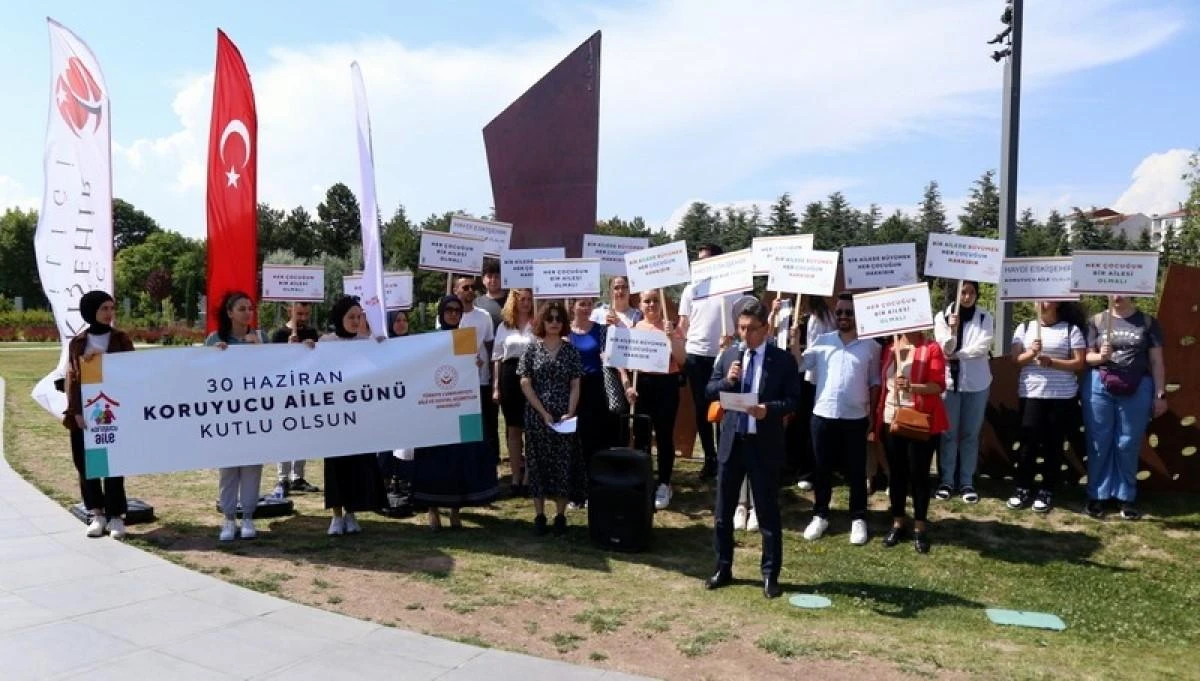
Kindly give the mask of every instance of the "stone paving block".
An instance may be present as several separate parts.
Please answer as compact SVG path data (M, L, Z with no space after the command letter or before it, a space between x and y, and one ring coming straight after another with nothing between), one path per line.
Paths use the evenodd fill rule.
M73 555L71 551L61 544L57 542L50 536L43 535L39 536L0 539L0 561L19 560L47 556L58 556L66 559Z
M27 516L23 519L29 524L45 534L69 533L73 532L83 535L87 526L61 508L55 512L47 514L39 514Z
M75 621L98 629L141 647L152 647L183 639L246 619L245 615L176 594L166 596L78 617Z
M451 667L457 667L480 655L484 649L399 629L382 627L362 638L362 643L369 649L426 663Z
M107 566L101 562L85 556L73 556L66 558L59 556L43 556L21 560L14 559L0 562L0 589L12 591L49 584L87 579L104 574L108 571Z
M138 580L146 580L165 587L173 592L183 593L201 589L227 585L217 579L162 560L162 562L150 565L122 571L123 574Z
M293 605L289 602L223 583L210 587L188 592L188 597L233 610L247 616L259 616Z
M0 635L0 660L4 661L2 674L5 681L42 680L67 671L133 652L135 648L130 644L77 623L62 621Z
M243 678L249 678L280 670L302 660L321 659L323 653L339 643L319 637L320 631L309 635L256 619L251 619L223 628L158 647L160 651L204 667Z
M255 681L330 681L336 679L401 679L405 681L430 681L441 678L451 670L445 667L380 653L364 655L362 650L344 649L322 655L314 659L303 661L260 677L255 677Z
M37 606L18 596L7 594L0 596L0 634L27 628L57 620L57 614L45 608Z
M301 632L319 632L322 637L347 642L359 640L382 626L380 625L312 607L294 604L261 617L262 621L268 622Z
M47 608L65 617L73 617L164 596L170 593L166 588L155 584L138 582L117 574L108 574L89 578L34 587L14 592L33 603Z
M502 651L487 650L443 676L439 681L463 681L486 678L490 681L529 681L533 679L553 679L557 681L599 681L604 674L604 670L589 668Z
M61 681L130 681L135 680L160 681L233 681L239 678L208 669L154 650L144 650L132 654L113 659L79 670L72 671L58 678Z

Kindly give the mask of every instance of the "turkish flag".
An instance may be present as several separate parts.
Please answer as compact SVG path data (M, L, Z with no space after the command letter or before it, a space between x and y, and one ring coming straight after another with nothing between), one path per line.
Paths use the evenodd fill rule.
M241 291L257 302L257 241L256 208L257 120L254 96L248 72L238 49L219 29L209 146L207 189L207 287L208 305L207 330L211 332L217 329L217 315L223 296L232 291Z

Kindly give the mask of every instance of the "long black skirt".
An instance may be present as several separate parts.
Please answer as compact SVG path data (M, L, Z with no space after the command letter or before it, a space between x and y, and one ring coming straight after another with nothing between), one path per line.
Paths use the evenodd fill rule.
M386 494L376 454L368 453L328 458L324 460L325 489L324 493L325 509L340 508L347 512L379 511L387 506Z
M497 498L499 491L496 463L485 442L468 442L415 449L412 489L412 500L431 507L456 508L487 505Z

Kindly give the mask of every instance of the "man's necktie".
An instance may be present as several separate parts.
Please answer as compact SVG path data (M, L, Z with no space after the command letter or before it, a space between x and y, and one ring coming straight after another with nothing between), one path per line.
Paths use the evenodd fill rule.
M756 354L756 349L750 349L748 353L748 357L746 365L743 370L741 392L748 393L752 391L754 379L754 365ZM749 415L744 412L739 414L737 433L744 434L748 433L749 427Z

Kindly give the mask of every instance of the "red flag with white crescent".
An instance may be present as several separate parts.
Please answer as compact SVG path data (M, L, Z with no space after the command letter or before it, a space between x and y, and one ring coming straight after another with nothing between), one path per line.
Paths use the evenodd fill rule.
M222 31L218 30L218 44L210 131L207 188L207 290L208 302L207 331L214 331L217 326L217 313L223 296L230 291L242 291L257 301L256 167L257 161L257 118L253 91L248 72L238 49Z

